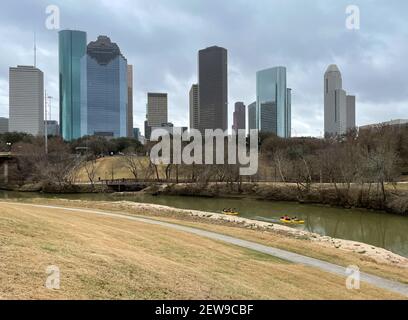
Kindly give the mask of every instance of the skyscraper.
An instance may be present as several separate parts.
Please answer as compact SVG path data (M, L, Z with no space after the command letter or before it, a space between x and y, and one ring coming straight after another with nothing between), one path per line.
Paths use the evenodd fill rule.
M342 76L337 66L333 64L329 66L324 75L324 128L326 136L344 135L349 130L355 127L355 96L347 96L346 91L342 89Z
M256 112L257 129L262 132L273 133L280 137L287 138L291 137L291 90L287 88L286 75L286 67L274 67L257 72L256 79L257 102Z
M0 117L0 134L3 134L8 132L9 130L9 120L8 118Z
M127 73L128 89L128 109L127 116L128 122L127 126L128 130L128 137L132 137L134 136L133 127L133 67L132 65L128 65Z
M147 118L148 124L151 128L156 127L161 127L163 123L168 123L168 98L167 93L148 93L147 112Z
M190 90L189 95L189 107L190 125L190 129L199 129L199 91L198 86L197 84L193 84Z
M46 120L45 123L47 126L47 135L50 136L59 136L60 134L59 125L57 121L53 120Z
M233 124L232 129L236 131L241 130L245 130L246 128L246 108L244 103L242 102L236 102L235 105L235 109L233 115Z
M355 107L356 97L352 95L348 95L346 96L347 110L347 131L356 127L356 111Z
M82 112L81 127L81 135L93 135L115 137L126 137L129 135L128 120L129 111L128 106L128 67L126 58L123 56L117 44L112 42L108 36L99 36L97 40L88 44L87 53L81 60L81 108Z
M133 128L133 138L138 139L136 140L140 140L140 129L138 128Z
M252 102L248 107L248 126L249 130L253 130L257 129L256 112L256 102Z
M146 140L150 140L151 132L151 128L148 123L148 122L147 118L144 123L144 135Z
M272 133L277 134L278 131L277 126L277 106L276 102L265 102L261 104L260 113L260 126L262 132L268 133Z
M9 132L22 132L34 135L39 135L44 133L44 77L42 71L32 66L18 66L9 68Z
M205 129L218 129L227 130L228 124L228 89L227 66L227 50L220 47L214 46L199 51L198 55L199 103L199 128L204 133Z
M60 114L60 128L63 139L68 141L79 138L81 134L81 58L86 54L87 38L86 33L81 31L63 30L59 32L59 68Z
M291 88L287 88L287 104L285 120L285 136L287 137L291 137L291 131L292 127L291 116L292 112L291 108L292 102L292 90Z

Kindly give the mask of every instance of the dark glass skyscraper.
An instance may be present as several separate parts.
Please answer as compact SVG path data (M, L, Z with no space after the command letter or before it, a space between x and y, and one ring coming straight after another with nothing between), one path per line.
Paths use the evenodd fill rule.
M199 101L199 127L202 132L206 129L220 129L227 130L228 124L228 89L227 66L227 50L220 47L214 46L199 51L198 55Z
M81 105L82 114L81 131L82 135L94 135L114 137L124 137L128 136L129 132L128 128L129 124L128 119L129 114L128 105L128 67L127 62L116 43L111 42L110 38L103 36L99 36L97 41L90 42L87 48L87 54L82 58L81 63L82 74L81 79Z
M253 130L257 129L256 112L256 102L252 102L248 107L248 128L249 130Z
M81 74L81 58L86 54L87 36L85 32L79 31L63 30L59 32L59 70L60 104L60 128L63 139L69 141L81 137L81 88L80 84Z
M246 107L244 103L242 102L236 102L235 105L235 109L233 115L233 124L232 129L236 131L239 130L245 130L246 128Z

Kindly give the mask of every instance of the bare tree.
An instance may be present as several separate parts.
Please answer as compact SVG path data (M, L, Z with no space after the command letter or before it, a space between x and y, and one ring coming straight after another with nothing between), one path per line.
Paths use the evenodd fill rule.
M84 166L83 166L85 170L90 183L93 189L95 184L95 179L97 171L97 160L95 156L91 155L89 156L84 158Z
M141 162L140 159L136 153L126 153L124 157L125 162L126 166L129 170L133 176L135 180L137 180L139 176L139 172L142 168L143 167Z

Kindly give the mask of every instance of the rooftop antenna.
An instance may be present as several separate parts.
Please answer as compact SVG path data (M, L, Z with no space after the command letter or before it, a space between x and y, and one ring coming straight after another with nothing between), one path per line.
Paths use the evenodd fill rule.
M36 39L36 32L34 32L34 66L36 69L37 58L37 54Z

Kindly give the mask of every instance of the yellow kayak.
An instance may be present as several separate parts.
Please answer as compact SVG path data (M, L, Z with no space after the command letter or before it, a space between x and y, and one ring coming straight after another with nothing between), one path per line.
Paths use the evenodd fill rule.
M228 215L239 215L239 212L226 212L222 211L223 214Z
M284 219L280 219L281 222L289 224L303 224L306 222L303 220L294 220L292 219L288 220Z

